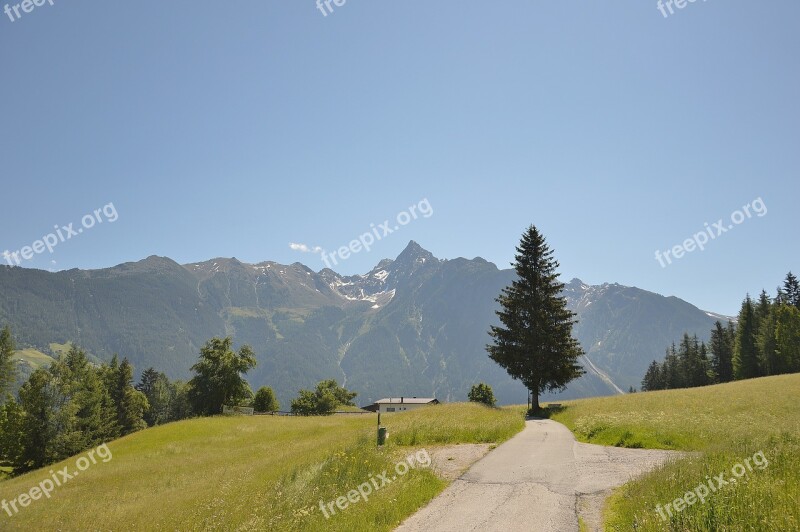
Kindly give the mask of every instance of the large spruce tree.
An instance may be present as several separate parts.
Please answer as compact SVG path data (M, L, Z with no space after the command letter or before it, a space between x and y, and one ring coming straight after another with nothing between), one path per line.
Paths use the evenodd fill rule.
M509 286L503 289L497 301L502 307L497 313L502 326L491 326L490 333L494 343L487 346L490 358L504 368L512 378L520 380L532 394L532 410L539 410L539 395L546 391L563 390L568 383L584 373L577 359L584 354L578 342L572 336L572 326L576 323L575 314L567 309L566 300L561 294L564 284L559 282L557 270L559 266L543 236L533 225L524 234L516 251L515 261L512 265L516 271L517 279Z

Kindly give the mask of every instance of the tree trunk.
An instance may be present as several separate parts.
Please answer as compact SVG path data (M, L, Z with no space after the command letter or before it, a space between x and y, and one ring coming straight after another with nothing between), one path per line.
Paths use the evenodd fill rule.
M539 411L540 409L539 398L539 394L537 393L531 392L531 411L535 413Z

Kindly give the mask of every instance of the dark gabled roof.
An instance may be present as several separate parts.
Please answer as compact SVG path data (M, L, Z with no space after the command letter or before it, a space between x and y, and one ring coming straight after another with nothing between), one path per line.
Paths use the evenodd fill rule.
M439 401L435 398L404 397L398 397L394 398L383 398L370 405L363 407L364 410L376 412L381 404L387 405L388 404L396 405L405 404L415 404L419 405L432 404L439 404Z

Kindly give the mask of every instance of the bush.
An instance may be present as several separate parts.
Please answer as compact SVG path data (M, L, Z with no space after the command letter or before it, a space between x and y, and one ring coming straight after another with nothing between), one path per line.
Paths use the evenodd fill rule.
M271 412L279 410L279 403L276 398L273 389L267 386L259 388L254 397L253 406L256 412Z
M353 398L358 394L339 386L335 380L327 380L319 382L315 391L304 390L300 390L298 398L292 401L291 408L292 412L299 415L332 415L339 405L349 406L354 406Z
M496 402L491 386L484 383L480 383L476 385L473 385L468 395L469 401L473 402L482 403L493 408Z

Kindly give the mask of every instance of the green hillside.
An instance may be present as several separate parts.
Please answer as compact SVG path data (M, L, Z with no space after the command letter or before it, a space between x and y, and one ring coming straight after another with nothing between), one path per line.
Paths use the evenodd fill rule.
M417 467L370 495L367 503L360 501L326 519L319 507L319 501L332 502L386 470L391 478L396 463L428 446L462 442L501 442L522 429L524 422L519 409L491 409L473 404L451 404L383 417L390 430L389 444L380 452L374 445L376 419L373 415L300 418L294 417L220 417L189 420L149 429L110 443L111 459L91 465L77 477L54 489L50 498L37 499L11 517L0 510L0 530L321 530L389 530L442 490L446 483L435 476L429 468ZM51 476L49 471L76 470L78 456L61 463L0 483L0 500L12 500Z
M32 348L25 348L27 349L17 350L11 360L27 364L34 369L38 369L40 367L49 366L54 360L53 358L42 352Z
M16 371L15 380L11 387L10 392L15 395L24 383L37 368L49 366L54 360L54 358L36 349L30 347L16 351L11 360L15 363Z
M608 530L637 531L794 530L800 529L800 375L785 375L692 389L632 394L624 396L582 400L566 403L564 409L553 417L571 428L580 440L597 444L696 451L691 457L677 461L626 485L614 495L607 509ZM671 518L663 507L704 483L713 482L721 473L736 480L709 494L704 503L696 502L681 511L673 511ZM732 469L739 464L743 466L760 451L769 463L762 468L746 467L746 473L737 479ZM659 504L663 508L664 520L655 509Z

